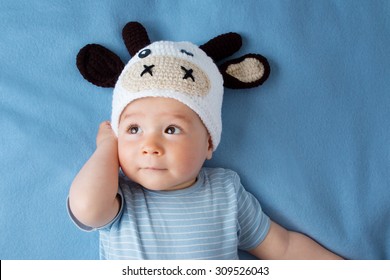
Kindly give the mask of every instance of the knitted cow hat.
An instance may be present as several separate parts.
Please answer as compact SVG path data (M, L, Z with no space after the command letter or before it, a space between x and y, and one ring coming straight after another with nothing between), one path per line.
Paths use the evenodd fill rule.
M222 130L221 111L223 96L223 86L238 89L255 87L261 85L269 76L270 68L266 59L258 54L248 54L236 59L227 61L218 67L215 63L235 53L241 46L241 37L236 33L227 33L214 38L199 47L189 42L182 42L160 41L151 43L144 27L139 22L129 22L123 29L122 35L126 46L132 58L125 66L118 56L101 45L90 44L81 49L77 56L77 67L85 79L98 86L107 87L114 87L112 106L111 124L114 132L118 135L119 120L122 112L128 104L137 99L145 97L161 97L172 98L181 102L196 112L209 132L215 150L219 144Z

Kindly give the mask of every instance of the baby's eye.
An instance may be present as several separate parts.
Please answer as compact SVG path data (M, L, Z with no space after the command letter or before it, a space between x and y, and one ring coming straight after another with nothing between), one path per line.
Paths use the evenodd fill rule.
M135 125L132 125L128 128L128 132L131 134L138 134L142 132L142 130L139 126Z
M179 134L183 131L181 129L176 126L170 126L166 128L165 133L173 135L175 134Z

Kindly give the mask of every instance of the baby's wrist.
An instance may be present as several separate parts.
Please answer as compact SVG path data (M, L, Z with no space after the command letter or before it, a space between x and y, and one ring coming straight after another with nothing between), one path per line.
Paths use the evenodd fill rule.
M118 143L117 138L115 137L109 137L102 139L98 141L97 142L96 144L97 148L95 149L99 149L104 147L108 147L117 149Z

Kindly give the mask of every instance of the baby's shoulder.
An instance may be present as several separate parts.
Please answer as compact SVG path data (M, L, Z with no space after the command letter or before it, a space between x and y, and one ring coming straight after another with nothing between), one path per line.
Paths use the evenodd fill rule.
M216 167L204 167L203 166L202 171L211 176L216 175L222 175L237 176L237 172L233 171L234 170L224 168Z
M217 182L225 184L228 184L234 182L239 181L239 177L237 173L234 171L229 169L221 168L217 168L204 167L201 171L207 179L211 182Z

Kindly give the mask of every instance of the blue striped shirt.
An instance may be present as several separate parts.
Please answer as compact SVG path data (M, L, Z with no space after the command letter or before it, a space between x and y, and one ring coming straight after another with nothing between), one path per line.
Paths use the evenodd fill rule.
M130 181L124 177L120 177L119 186L119 193L122 201L120 211L113 221L99 229L100 235L100 259L238 259L238 249L247 250L253 249L262 242L268 232L270 223L269 218L264 214L258 201L244 189L237 174L232 171L224 169L203 168L200 173L195 184L187 189L171 191L150 191ZM76 224L84 230L94 230L81 224L71 215Z

